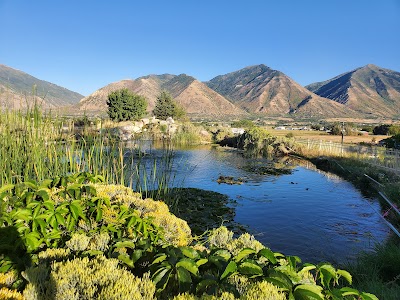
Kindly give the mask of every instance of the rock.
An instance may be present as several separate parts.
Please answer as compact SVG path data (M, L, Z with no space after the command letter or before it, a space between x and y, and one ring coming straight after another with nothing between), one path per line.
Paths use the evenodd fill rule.
M150 123L150 119L148 118L145 118L141 119L141 122L145 125L151 124Z

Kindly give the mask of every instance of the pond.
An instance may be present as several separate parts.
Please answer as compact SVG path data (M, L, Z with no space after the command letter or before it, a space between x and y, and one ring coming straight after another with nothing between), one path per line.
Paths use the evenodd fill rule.
M382 242L389 235L389 230L379 216L380 206L377 199L365 196L350 183L343 180L333 174L319 171L312 164L302 161L290 159L282 163L292 167L292 174L274 175L262 175L246 170L246 166L254 164L254 160L245 158L235 150L228 150L208 146L189 149L175 150L171 171L172 185L179 187L191 187L214 191L228 195L235 203L235 221L246 226L248 231L264 244L276 252L280 252L286 255L297 255L305 262L315 262L328 261L334 263L344 263L353 260L360 251L372 249L376 243ZM218 184L217 179L221 176L230 176L243 179L243 183L239 185Z

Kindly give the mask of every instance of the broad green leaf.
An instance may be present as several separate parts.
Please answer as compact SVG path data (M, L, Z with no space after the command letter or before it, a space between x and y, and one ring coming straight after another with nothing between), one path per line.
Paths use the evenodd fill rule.
M168 276L168 272L172 271L170 266L167 267L163 267L157 270L152 276L152 280L156 285L162 280L164 276Z
M179 247L179 248L182 252L183 255L191 259L198 259L200 256L198 252L194 249L190 247L186 247L182 246L183 247Z
M241 274L248 275L262 275L263 273L263 272L262 268L258 265L254 263L246 261L239 265L238 270Z
M134 268L134 263L127 254L120 254L118 257L118 259L127 265L132 268Z
M207 263L208 261L208 259L204 258L202 259L200 259L196 261L196 264L198 267Z
M183 293L189 290L192 282L192 279L190 274L185 268L181 267L177 267L177 274L179 285L179 290L182 294Z
M301 259L297 256L288 256L287 259L289 263L289 264L293 270L296 270L297 268L297 264L300 263L301 263Z
M49 219L47 221L53 228L57 228L58 227L58 223L56 218L55 215L51 215Z
M12 216L13 219L18 220L18 219L23 220L27 222L31 219L32 215L32 211L28 209L19 209L21 210L17 210Z
M43 219L39 218L38 218L33 221L33 222L40 227L42 233L44 234L46 231L47 224Z
M27 187L32 189L33 190L37 190L37 186L35 182L31 181L26 181L22 183Z
M119 241L121 242L117 242L115 245L116 248L126 248L135 249L136 247L135 243L131 241Z
M50 239L50 240L57 239L61 238L61 231L57 230L58 229L53 229L52 231L45 236L45 238Z
M154 260L153 259L152 265L155 264L157 264L163 262L167 257L167 255L165 254L159 254L159 256L158 254Z
M81 201L77 200L75 200L70 203L70 210L72 214L74 219L77 220L79 216L83 218L84 218L83 211L81 205Z
M306 263L303 267L299 272L306 272L316 269L316 266L312 264Z
M230 261L226 268L225 269L223 273L220 277L220 280L222 280L229 276L235 272L237 271L237 265L234 261Z
M228 261L231 257L231 253L227 250L223 249L219 249L221 250L218 250L212 254L212 256L216 256L221 257L223 260Z
M182 258L176 265L177 269L178 267L182 267L184 268L190 272L194 275L197 276L199 273L198 267L194 261L188 258Z
M278 281L282 283L283 286L290 290L292 289L293 284L291 280L287 275L280 271L274 269L270 269L269 271L268 269L268 275L267 279L270 278L271 278ZM280 286L281 288L281 285Z
M60 183L61 187L67 187L68 182L66 177L61 177L61 182Z
M322 293L323 290L322 287L315 285L298 285L294 290L294 295L296 300L324 300L324 296Z
M336 271L334 267L332 265L328 264L323 264L318 266L318 270L320 271L319 275L322 285L326 288L328 288L332 279L336 279Z
M131 258L133 262L134 263L141 258L143 254L143 250L137 249L138 250L134 250L131 256Z
M274 254L271 250L267 248L263 248L258 252L258 256L261 256L267 258L272 264L276 264L277 262L277 260Z
M5 185L1 187L0 188L0 194L4 192L8 191L14 188L15 185L13 184L9 184Z
M248 257L250 254L254 254L256 251L250 248L245 248L241 250L234 258L235 262L239 262L243 259Z
M379 300L378 297L377 297L374 295L369 293L363 292L361 294L360 293L361 299L366 300Z
M339 269L335 272L337 272L337 274L346 279L346 280L351 286L352 282L352 276L349 272L344 270Z
M30 204L33 199L34 195L34 193L32 192L28 192L24 193L23 197L21 197L25 199L25 203L28 205Z
M28 251L35 251L39 248L42 243L42 239L40 239L40 237L37 232L29 232L25 237L25 242Z
M39 186L39 188L50 188L53 181L52 179L46 179L42 181L41 182Z
M43 203L44 206L49 210L54 210L54 202L51 200L45 200Z
M360 295L359 291L353 288L348 287L344 287L339 290L341 291L343 296L347 296L351 295L358 296Z
M48 201L50 197L49 196L49 192L47 190L41 189L37 191L36 194L40 196L43 200L44 201Z
M264 280L271 283L276 286L285 291L291 291L291 285L288 285L287 282L284 281L279 278L275 278L267 277L268 278L264 278Z
M64 226L66 226L65 220L63 216L58 212L56 212L55 215L56 219L59 225L60 224Z

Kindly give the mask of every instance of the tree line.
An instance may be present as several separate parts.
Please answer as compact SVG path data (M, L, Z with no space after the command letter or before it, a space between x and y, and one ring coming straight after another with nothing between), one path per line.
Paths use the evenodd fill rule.
M125 88L123 89L117 90L110 93L107 100L108 114L111 120L118 122L132 120L138 120L146 116L148 103L145 97L134 93ZM180 119L185 118L186 114L182 106L178 104L168 92L162 91L157 98L152 114L158 119L165 120L169 117L176 119Z

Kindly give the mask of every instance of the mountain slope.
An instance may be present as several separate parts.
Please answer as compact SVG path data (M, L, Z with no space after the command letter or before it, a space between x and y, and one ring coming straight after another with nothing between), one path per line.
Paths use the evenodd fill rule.
M326 81L316 83L306 86L307 89L319 95L343 104L352 109L364 114L382 117L396 117L400 116L400 73L370 64L365 66L340 75Z
M49 108L70 105L78 102L84 97L82 95L46 81L41 80L21 71L0 64L0 104L2 107L13 108L23 108L29 105L33 105L35 101L47 108Z
M357 114L354 111L346 109L344 106L327 99L324 99L314 94L297 83L280 71L274 70L264 65L257 65L244 68L238 71L215 77L205 84L211 88L247 111L253 113L259 113L267 115L277 115L294 114L307 116L311 117L316 116L324 116L328 117L339 116L353 116Z
M126 88L135 93L145 96L148 101L148 112L152 111L155 105L156 99L162 90L168 91L178 103L182 105L185 110L189 115L204 116L223 116L242 115L246 113L238 108L222 96L210 89L203 83L190 76L183 74L177 75L165 74L163 75L152 75L141 77L135 80L124 80L110 84L94 92L80 101L79 106L80 110L106 111L107 107L106 103L108 95L111 91L122 88Z

